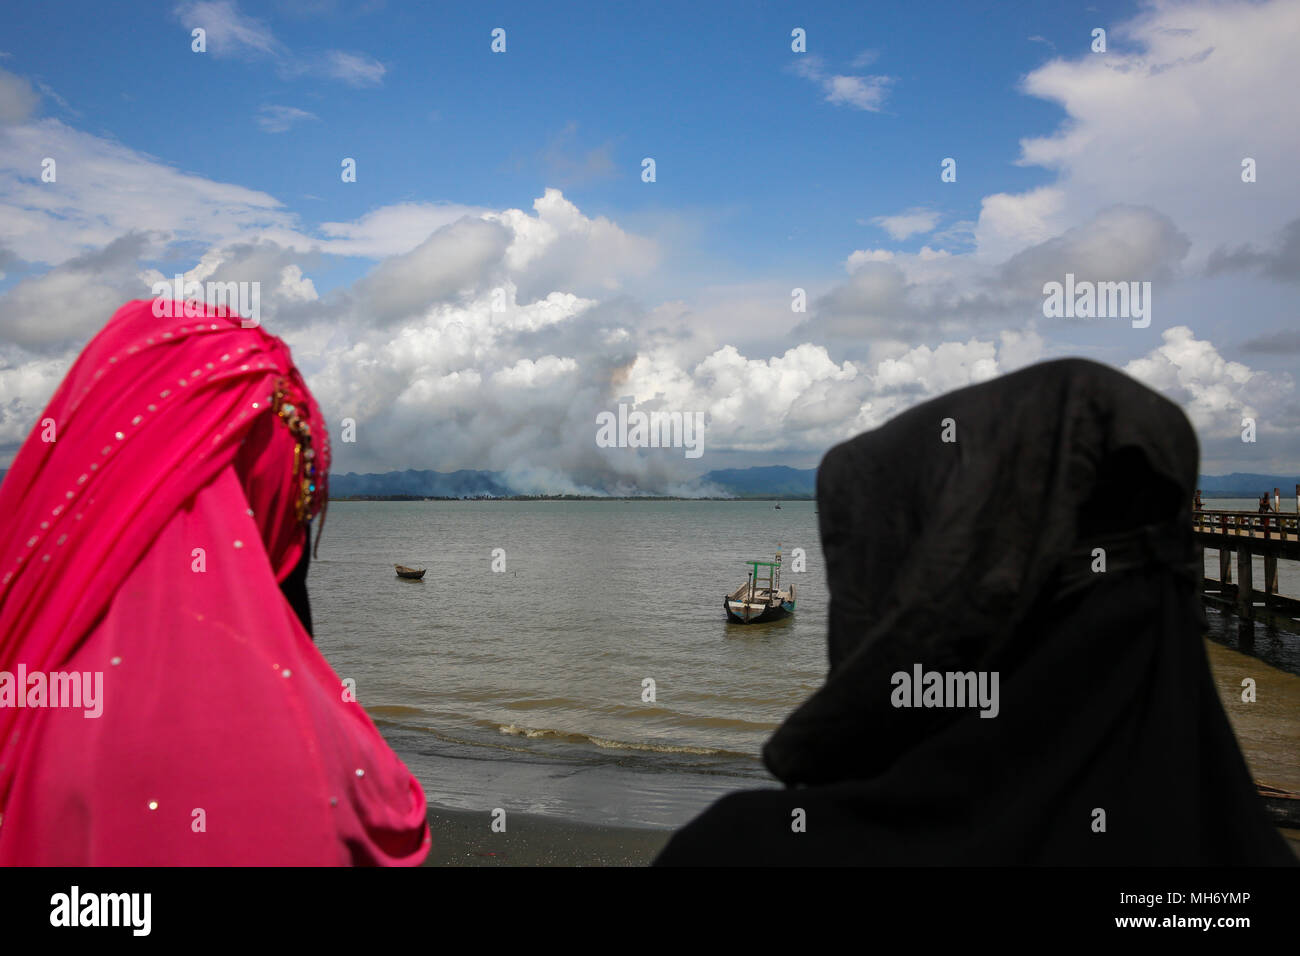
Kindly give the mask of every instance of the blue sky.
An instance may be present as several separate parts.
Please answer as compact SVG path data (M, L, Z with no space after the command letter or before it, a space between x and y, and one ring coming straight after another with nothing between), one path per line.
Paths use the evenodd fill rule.
M927 396L1057 354L1084 354L1124 368L1183 403L1201 435L1208 471L1298 467L1300 406L1290 374L1300 347L1292 303L1297 280L1287 228L1300 220L1300 189L1283 174L1300 144L1290 58L1300 37L1300 8L1288 3L573 4L187 3L9 5L0 25L0 461L10 457L69 360L123 298L148 295L147 277L178 272L265 282L269 328L288 339L325 405L373 419L358 447L341 449L342 469L513 467L542 489L673 485L696 463L594 452L586 419L622 401L707 413L712 445L700 468L777 463L813 466L825 448ZM1063 323L1042 317L1039 286L1066 273L1154 283L1155 321L1140 331L1123 322ZM1238 419L1250 412L1268 441L1240 448ZM495 321L484 303L498 288L510 289L511 319ZM53 324L38 313L52 291L75 306ZM1237 166L1246 155L1259 161L1260 181L1244 186ZM39 183L40 157L59 158L59 183ZM208 51L191 52L191 27L208 30ZM357 182L340 182L341 158L357 159ZM940 182L942 158L957 159L957 182ZM808 312L791 312L792 288L807 290ZM657 182L641 182L641 159L655 158ZM1091 51L1093 28L1107 29L1107 52ZM506 29L506 53L490 51L493 28ZM791 51L793 28L806 30L807 52ZM767 428L737 416L759 403ZM382 381L361 370L390 365Z
M266 191L310 223L357 218L375 206L402 201L449 201L488 207L523 206L557 181L585 213L608 216L632 227L682 213L703 224L696 249L733 276L762 275L776 269L826 271L829 263L884 234L861 221L895 206L929 205L950 222L975 219L983 194L1036 186L1050 179L1042 170L1015 166L1020 136L1051 132L1061 110L1016 92L1017 80L1058 48L1085 50L1091 26L1127 12L1132 4L1098 5L1099 15L1072 4L892 4L876 11L863 4L573 4L560 16L537 4L463 5L376 4L371 12L354 12L342 4L245 4L239 9L263 22L295 57L342 48L383 63L383 83L359 88L306 76L283 77L270 56L196 57L180 18L155 4L56 3L8 8L4 31L8 70L43 79L78 111L49 110L188 171ZM792 24L806 29L810 52L834 70L895 78L880 112L849 111L818 99L813 84L790 73ZM253 121L265 105L287 106L314 114L282 134L266 134ZM961 158L957 183L940 184L937 163L947 155ZM340 184L337 165L344 154L359 159L357 184ZM656 184L641 183L639 162L648 155L659 164ZM490 53L490 30L507 28L507 54ZM850 64L865 53L876 58L858 70ZM920 238L896 247L920 248Z

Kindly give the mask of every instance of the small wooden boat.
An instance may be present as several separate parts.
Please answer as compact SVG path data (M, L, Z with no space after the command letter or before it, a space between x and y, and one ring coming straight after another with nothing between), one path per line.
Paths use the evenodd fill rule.
M733 592L724 597L724 607L730 621L741 624L762 623L781 619L793 613L796 605L795 586L791 585L787 590L780 589L781 549L779 545L773 562L755 561L746 562L751 569L746 582ZM760 568L766 569L766 574L760 574Z
M397 576L406 579L418 580L422 579L426 572L426 569L415 569L400 565L394 564Z
M1257 790L1271 819L1278 827L1300 828L1300 793L1295 793L1256 783Z

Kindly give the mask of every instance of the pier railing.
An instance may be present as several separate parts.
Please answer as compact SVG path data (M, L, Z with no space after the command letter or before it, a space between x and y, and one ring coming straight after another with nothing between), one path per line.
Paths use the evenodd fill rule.
M1295 512L1262 512L1202 509L1193 509L1193 530L1200 548L1218 551L1218 578L1204 577L1203 594L1211 601L1235 608L1242 617L1255 618L1257 609L1280 615L1292 621L1300 619L1300 598L1279 594L1278 560L1300 560L1300 515ZM1256 589L1253 562L1258 556L1263 562L1263 590Z
M1218 510L1201 510L1193 513L1193 527L1197 532L1286 541L1300 541L1300 515L1292 513L1264 513Z

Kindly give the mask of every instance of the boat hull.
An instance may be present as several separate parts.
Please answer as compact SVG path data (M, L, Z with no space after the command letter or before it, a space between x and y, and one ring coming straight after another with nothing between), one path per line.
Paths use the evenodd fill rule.
M1300 794L1294 793L1263 785L1257 783L1257 791L1263 801L1266 810L1276 826L1294 828L1300 828Z
M784 601L778 604L773 604L755 614L751 609L749 617L745 617L742 609L733 609L733 603L730 597L725 597L723 603L729 622L740 624L749 624L764 623L782 619L791 615L795 609L795 601Z

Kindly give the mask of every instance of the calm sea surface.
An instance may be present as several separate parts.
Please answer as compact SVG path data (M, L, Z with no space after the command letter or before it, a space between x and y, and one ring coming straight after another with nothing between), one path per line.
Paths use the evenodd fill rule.
M669 501L594 501L333 502L309 583L319 646L341 677L356 679L359 699L437 804L476 810L504 806L601 822L649 826L676 826L726 791L769 784L757 756L763 743L780 722L821 683L825 670L826 589L813 502ZM726 623L721 599L745 580L745 560L770 560L779 542L785 555L782 583L797 586L797 613L784 621L746 626ZM1247 650L1300 674L1300 640L1257 625ZM1210 613L1212 637L1230 646L1243 646L1235 620ZM395 578L394 562L429 569L421 583ZM1285 562L1282 592L1300 595L1294 570ZM805 550L806 571L792 572L794 548ZM504 549L505 572L493 572L493 549ZM655 702L643 701L645 681L654 681Z

